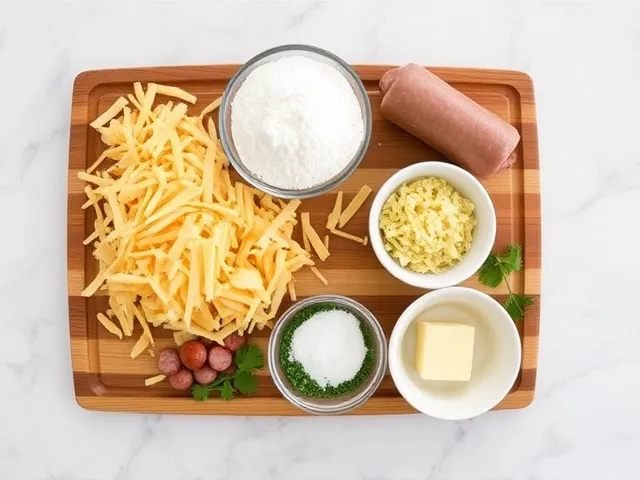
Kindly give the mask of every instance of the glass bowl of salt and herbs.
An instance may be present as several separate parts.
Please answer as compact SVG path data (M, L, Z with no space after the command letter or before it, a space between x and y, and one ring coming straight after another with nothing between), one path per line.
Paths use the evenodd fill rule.
M297 303L284 313L276 325L270 337L268 351L268 364L274 382L284 397L296 406L312 414L324 415L345 413L360 406L373 395L384 377L387 366L387 343L383 330L374 315L363 305L347 297L336 295L322 295L308 298Z

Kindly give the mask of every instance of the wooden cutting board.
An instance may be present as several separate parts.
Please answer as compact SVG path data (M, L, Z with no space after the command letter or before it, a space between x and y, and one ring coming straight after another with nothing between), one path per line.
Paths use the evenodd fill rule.
M144 387L144 379L157 373L154 359L145 354L132 361L129 354L136 338L119 341L98 324L95 314L106 309L107 297L82 298L80 293L96 274L96 264L92 256L92 248L83 246L83 239L93 230L93 209L81 210L84 200L83 183L77 179L77 173L93 163L104 147L97 133L87 125L111 105L119 95L132 92L132 82L158 82L179 86L198 96L198 104L191 110L196 112L221 94L238 65L144 68L84 72L77 77L73 87L68 183L68 286L73 374L76 399L82 407L95 410L168 413L251 415L301 415L305 414L281 397L266 370L262 372L256 397L195 402L185 393L172 390L166 382L150 387ZM536 381L540 303L541 256L541 227L537 128L532 80L521 72L478 69L432 68L433 72L476 101L514 125L522 135L514 167L483 181L491 196L497 212L497 248L502 249L511 242L524 245L524 270L510 278L513 291L533 296L535 302L519 325L523 351L521 372L512 390L496 408L523 408L532 402ZM296 287L300 297L329 293L337 293L353 297L367 306L378 317L388 337L401 311L425 291L404 285L383 270L370 247L332 236L330 242L331 257L320 268L329 281L328 287L322 284L308 270L296 273ZM373 114L373 133L368 153L358 170L340 187L348 202L365 182L375 190L398 169L420 161L440 159L440 155L381 117L378 81L390 66L356 66L356 70L362 79L370 96ZM359 414L395 414L416 412L401 398L388 374L373 398L352 413ZM323 237L327 216L333 205L337 189L320 197L303 201L302 210L311 212L312 223ZM367 219L373 193L348 226L348 231L359 236L367 235ZM494 290L483 287L475 277L462 284L490 294L502 303L507 293L504 287ZM171 332L156 328L157 349L172 345ZM266 351L269 330L250 337ZM291 303L285 301L281 312Z

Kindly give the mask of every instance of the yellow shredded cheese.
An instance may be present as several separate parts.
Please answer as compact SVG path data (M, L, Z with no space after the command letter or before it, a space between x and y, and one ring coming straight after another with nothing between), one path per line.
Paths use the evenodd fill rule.
M317 268L312 266L310 269L314 274L323 284L328 285L328 281Z
M311 245L318 256L322 261L326 260L330 254L328 250L325 246L323 242L317 233L313 228L310 222L310 217L308 212L304 212L301 214L302 222L303 234L308 238Z
M143 333L133 347L130 355L133 360L140 355L144 350L146 350L149 345L150 341L146 334Z
M113 322L109 319L102 313L98 313L97 316L98 321L104 326L106 330L122 339L123 335L121 329Z
M367 185L363 185L359 191L346 208L341 213L339 217L339 228L344 227L347 223L359 209L364 203L372 191L372 189Z
M292 281L288 283L288 293L291 301L297 301L297 295L295 289L295 283L296 282Z
M359 237L336 229L332 229L331 232L333 234L340 237L354 241L359 243L364 244L364 238Z
M307 253L311 253L311 247L308 236L306 234L305 228L303 223L303 227L302 236L304 249Z
M197 100L195 96L183 90L178 87L158 84L157 87L157 93L160 94L169 96L183 100L189 102L187 103L195 104Z
M292 221L295 218L294 213L301 204L300 200L295 199L289 202L285 208L281 210L275 218L274 218L257 243L259 247L264 249L268 244L268 243L277 232L281 228L288 222Z
M206 115L211 113L214 111L221 105L222 97L218 97L212 102L207 106L204 108L200 114L200 118L202 118ZM216 135L211 135L212 139L216 139Z
M201 336L222 344L226 336L272 326L284 294L289 290L293 271L314 264L307 252L292 238L300 201L278 202L247 185L231 182L229 164L220 145L212 118L208 118L206 130L203 117L219 107L221 99L216 99L197 116L188 116L186 103L155 104L158 95L168 95L188 103L196 103L196 97L179 88L151 83L145 87L136 82L132 93L120 98L92 123L107 146L88 172L79 172L78 177L89 184L85 189L88 200L82 208L96 210L94 229L84 242L92 244L99 271L82 293L86 297L105 290L109 297L109 311L98 315L98 321L111 333L121 338L140 334L130 356L136 357L154 343L152 326L174 330L176 344L192 336Z
M151 386L155 384L159 383L165 380L167 376L163 374L159 374L145 379L145 386Z
M343 192L339 191L336 198L332 212L329 214L327 223L326 228L330 230L336 227L341 213L343 196Z
M107 110L92 122L89 124L93 128L98 129L114 118L117 115L121 112L128 103L127 99L123 97L119 97Z

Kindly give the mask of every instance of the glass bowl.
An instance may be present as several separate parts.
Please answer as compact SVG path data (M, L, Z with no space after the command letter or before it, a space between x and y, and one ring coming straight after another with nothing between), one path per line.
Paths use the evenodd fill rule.
M308 298L297 303L288 309L280 318L270 336L268 348L268 366L274 382L281 394L294 405L310 413L321 415L341 414L356 408L369 399L378 388L385 374L387 366L387 342L383 331L375 316L363 305L347 297L336 295L321 295ZM304 395L299 392L292 386L281 367L280 360L280 345L284 330L291 320L301 311L309 306L323 304L340 307L350 312L360 320L371 337L374 353L374 365L369 375L355 391L338 397L328 398L317 398Z
M334 54L319 48L307 45L298 45L294 44L279 46L262 52L245 63L231 79L224 92L222 101L219 111L219 132L221 143L227 157L234 168L245 181L260 190L280 198L291 199L295 198L300 199L314 197L327 192L338 186L352 174L365 156L371 138L372 122L371 108L368 96L363 84L358 76L348 64ZM281 58L293 55L303 55L330 65L340 72L352 87L360 105L364 127L364 135L358 151L344 169L338 174L325 182L306 189L285 189L270 185L259 178L243 165L234 143L232 135L231 106L238 90L249 74L258 67Z

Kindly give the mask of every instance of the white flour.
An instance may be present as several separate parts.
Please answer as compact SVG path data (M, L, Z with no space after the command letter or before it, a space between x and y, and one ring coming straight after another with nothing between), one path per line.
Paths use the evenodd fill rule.
M359 320L351 313L340 310L330 310L316 313L298 327L294 332L291 343L291 359L300 362L307 374L323 388L328 385L334 387L355 377L362 366L367 351L362 333L359 326Z
M320 61L300 55L285 57L258 67L250 73L240 87L233 101L231 114L233 139L242 163L268 185L286 189L306 189L325 182L341 172L357 152L364 135L364 126L358 101L351 86L338 70Z

